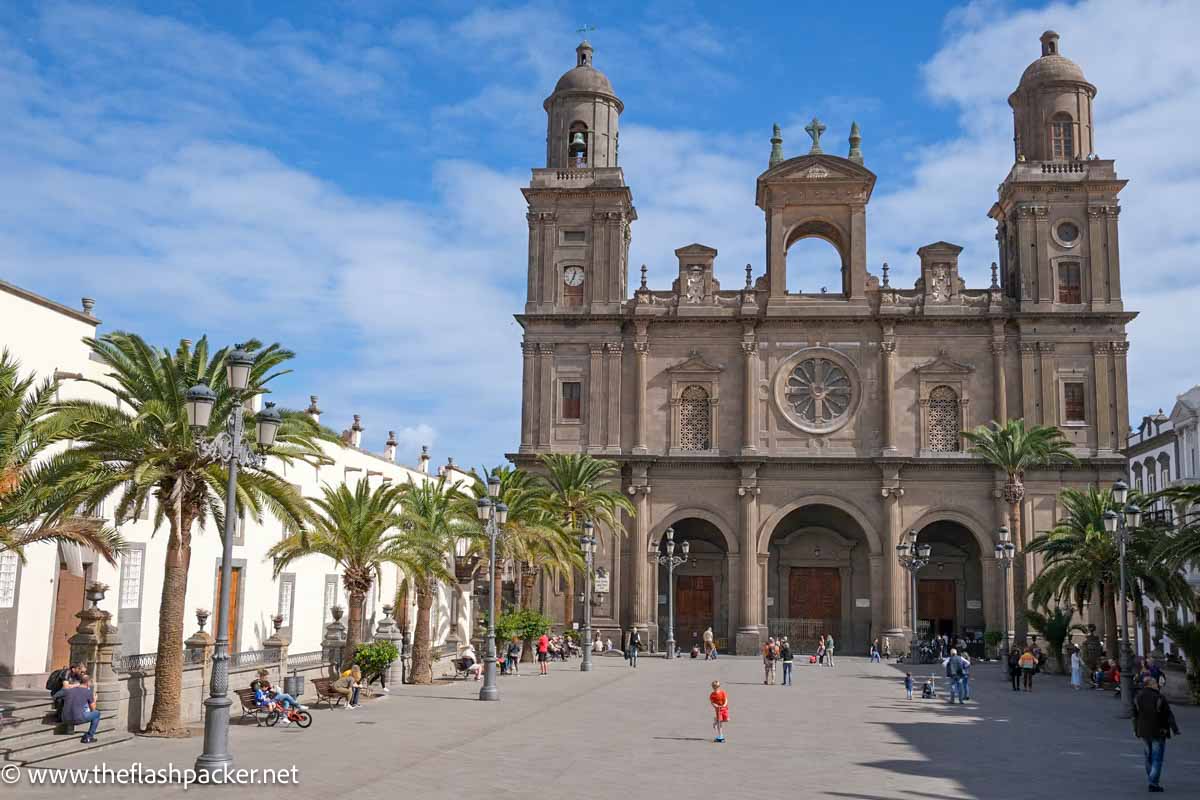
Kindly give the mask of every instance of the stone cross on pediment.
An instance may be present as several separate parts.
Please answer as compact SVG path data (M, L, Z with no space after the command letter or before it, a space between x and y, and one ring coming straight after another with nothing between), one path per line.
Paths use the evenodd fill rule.
M820 122L818 118L814 117L810 123L803 129L809 134L812 139L812 146L810 150L810 154L822 154L823 152L819 141L821 136L826 130L826 126Z

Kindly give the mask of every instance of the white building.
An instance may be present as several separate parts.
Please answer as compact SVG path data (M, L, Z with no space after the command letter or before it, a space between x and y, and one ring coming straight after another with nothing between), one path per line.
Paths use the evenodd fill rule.
M132 521L109 520L130 544L116 567L75 546L38 545L27 550L24 564L12 553L0 553L0 687L42 686L46 672L68 663L68 639L79 625L75 614L84 608L84 585L96 580L111 587L100 607L112 613L120 630L123 655L151 653L157 649L158 618L167 530L153 531L152 510ZM290 633L292 654L318 651L333 605L347 606L340 574L331 559L315 555L298 560L276 579L267 550L284 535L280 523L267 515L261 523L244 519L234 541L234 587L230 630L232 651L257 650L273 632L272 616L284 616L284 630ZM110 400L106 392L78 378L101 378L105 371L81 341L97 335L100 320L93 316L94 302L85 298L80 309L71 308L0 281L0 344L21 360L22 374L34 371L39 379L54 375L61 380L60 397ZM324 445L332 464L322 466L274 464L274 468L308 497L321 497L321 486L361 480L401 483L432 480L424 448L417 468L397 464L395 438L390 434L381 455L364 449L362 423L356 415L345 436L348 446ZM208 630L215 624L222 541L210 520L207 528L194 530L186 606L185 637L196 630L195 608L213 611ZM470 615L469 598L456 586L440 588L431 623L436 645L450 637L466 639ZM384 605L393 603L403 575L389 566L368 599L366 617L371 631ZM449 463L436 472L447 472L455 482L468 478ZM409 626L415 619L415 594L410 592ZM310 413L319 414L314 396ZM458 623L452 631L452 608Z
M1177 397L1169 416L1160 410L1157 414L1144 417L1139 425L1131 429L1125 451L1129 465L1129 480L1131 487L1148 494L1170 487L1197 483L1200 479L1199 429L1200 415L1200 386L1195 386ZM1173 613L1179 621L1195 621L1195 614L1184 609L1165 609L1147 597L1146 602L1149 612L1149 637L1153 650L1160 637L1162 650L1169 655L1173 649L1170 639L1161 629L1164 620ZM1176 511L1162 500L1144 510L1146 517L1172 521ZM1200 568L1192 564L1184 574L1200 594ZM1144 654L1145 644L1140 625L1137 647L1138 654Z

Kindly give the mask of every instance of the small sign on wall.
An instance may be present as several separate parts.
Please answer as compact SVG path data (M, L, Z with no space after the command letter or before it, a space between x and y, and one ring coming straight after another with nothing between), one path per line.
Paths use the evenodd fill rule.
M869 608L871 605L869 598L855 598L855 607L860 608Z
M775 598L773 597L767 597L766 600L766 604L769 608L770 607L774 606L775 602Z
M610 577L606 574L597 574L594 579L594 591L597 593L607 593L610 589Z
M968 610L979 610L982 608L982 604L981 600L968 600L966 605Z
M660 594L658 597L658 603L661 605L665 605L667 602L667 596L664 594Z

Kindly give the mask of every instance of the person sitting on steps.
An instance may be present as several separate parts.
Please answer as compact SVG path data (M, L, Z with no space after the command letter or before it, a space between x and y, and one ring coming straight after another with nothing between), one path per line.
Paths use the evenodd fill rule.
M54 698L62 700L62 721L72 725L88 722L89 726L87 733L80 739L81 743L88 744L96 741L96 734L101 716L97 709L90 679L85 673L77 682L70 678L56 694Z

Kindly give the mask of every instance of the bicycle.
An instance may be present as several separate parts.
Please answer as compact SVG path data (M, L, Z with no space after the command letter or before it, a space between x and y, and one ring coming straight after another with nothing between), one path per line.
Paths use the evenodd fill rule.
M299 728L306 729L312 724L312 718L308 711L300 710L290 707L282 707L277 703L272 703L269 707L266 718L266 724L274 727L281 718L285 718L289 722L295 723Z

